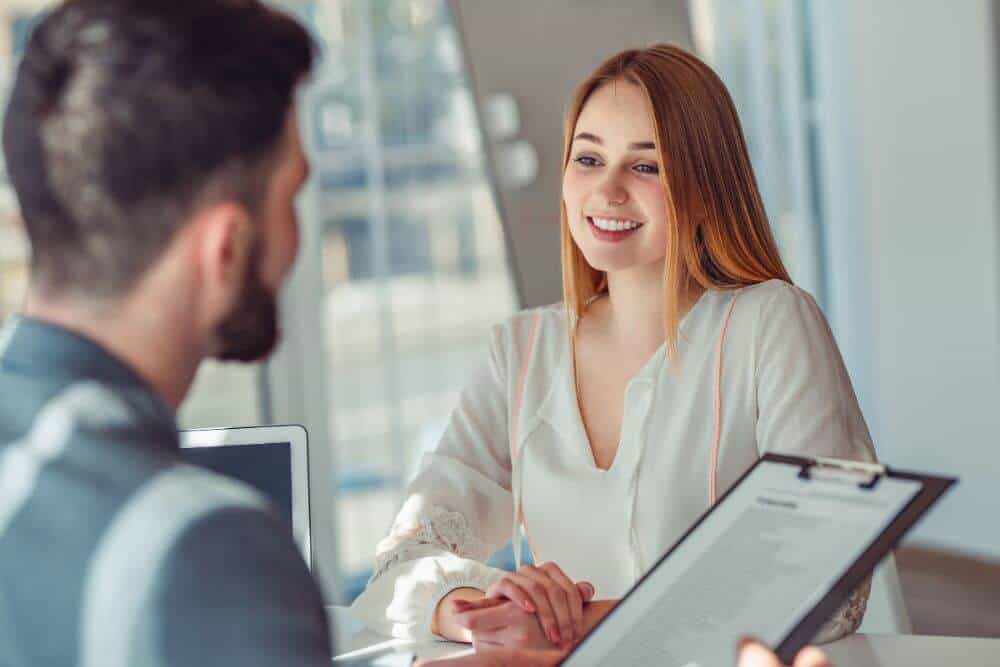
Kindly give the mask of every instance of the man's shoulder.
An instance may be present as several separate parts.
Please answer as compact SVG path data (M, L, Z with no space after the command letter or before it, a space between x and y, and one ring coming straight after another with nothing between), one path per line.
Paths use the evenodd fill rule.
M151 514L170 513L169 525L156 528L162 535L161 574L172 572L175 577L197 583L207 574L216 574L227 578L242 577L259 567L276 568L271 574L277 576L282 570L297 575L305 573L308 578L308 570L292 537L291 529L261 494L247 485L186 464L178 464L154 478L142 492L148 498L146 511Z
M189 505L197 509L181 512L186 515L172 531L168 547L163 553L159 571L160 582L166 591L178 592L192 585L198 588L191 591L202 596L234 593L229 589L235 587L236 596L256 595L269 584L258 579L266 578L275 583L278 589L292 587L314 588L315 584L292 536L291 528L258 494L235 483L229 486L222 484L213 489L191 488L197 499ZM246 584L252 584L253 591L245 590Z
M43 440L50 443L50 448L79 441L84 444L139 445L176 444L176 430L170 416L159 412L154 399L148 393L91 379L76 379L68 382L65 378L25 377L0 373L0 384L6 399L0 411L0 440L25 442Z
M164 468L133 495L109 528L103 546L92 563L90 582L93 605L91 619L136 618L156 626L157 645L120 647L122 652L133 651L132 655L166 656L178 664L186 664L197 657L190 652L205 651L203 636L213 636L212 656L255 664L253 651L298 653L295 643L301 640L312 652L329 654L321 597L287 527L258 493L246 485L182 463ZM283 626L288 632L250 637L241 633L230 637L235 627L259 628Z
M320 592L294 541L290 527L255 494L237 484L222 484L218 477L204 473L190 487L198 496L201 510L174 539L160 566L150 604L162 623L163 651L172 663L189 664L197 660L202 636L214 637L213 653L221 662L247 664L323 664L331 654L327 621ZM191 609L198 609L197 619L192 618ZM242 628L245 632L233 633L233 627Z
M237 515L255 517L258 521L270 516L269 504L257 491L242 483L185 463L174 462L168 465L163 465L138 488L121 508L108 530L105 540L109 551L130 551L117 548L141 540L148 558L163 561L178 542L206 519L234 511ZM151 567L159 566L158 562L150 562Z

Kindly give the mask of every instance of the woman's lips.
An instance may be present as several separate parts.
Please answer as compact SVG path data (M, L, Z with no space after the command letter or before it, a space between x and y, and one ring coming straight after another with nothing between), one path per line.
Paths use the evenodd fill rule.
M643 227L641 223L635 228L623 230L615 230L615 231L603 229L597 226L591 216L585 216L588 226L595 237L600 240L610 242L620 242L626 239Z

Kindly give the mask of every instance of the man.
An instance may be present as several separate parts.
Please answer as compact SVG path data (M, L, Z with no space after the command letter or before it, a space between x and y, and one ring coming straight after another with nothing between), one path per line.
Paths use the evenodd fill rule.
M293 201L309 174L295 119L295 92L314 62L314 45L299 24L253 0L71 0L54 10L34 29L18 71L2 131L6 161L31 245L31 280L23 317L12 319L0 334L0 649L0 665L25 665L327 665L331 654L322 599L287 530L259 497L245 487L181 464L174 415L204 357L250 361L265 357L278 339L276 295L296 256L298 233ZM476 657L483 664L525 664L558 656L500 655Z
M275 295L295 256L298 234L293 202L308 173L295 119L294 93L314 61L314 46L302 26L252 0L72 0L55 9L34 29L19 69L3 127L6 164L21 207L31 247L30 285L23 316L8 324L0 338L0 661L1 665L328 665L331 653L322 599L285 526L252 491L180 463L175 414L203 357L251 361L265 357L278 339Z

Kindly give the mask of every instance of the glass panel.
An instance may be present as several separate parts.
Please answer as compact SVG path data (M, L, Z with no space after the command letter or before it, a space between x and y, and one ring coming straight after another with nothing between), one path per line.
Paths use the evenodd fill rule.
M486 359L489 326L516 310L516 302L500 220L486 176L481 139L457 35L445 3L439 0L329 0L279 3L310 24L323 48L323 61L308 90L306 138L319 187L313 189L318 201L304 210L318 211L318 219L302 222L321 226L324 291L318 298L325 325L325 349L330 399L329 426L334 441L337 497L336 510L343 601L353 599L369 578L376 542L385 535L402 499L401 492L424 451L435 445L461 387L473 368Z
M809 4L800 0L690 0L695 31L702 37L702 56L710 62L727 85L739 112L754 169L774 233L792 278L815 296L821 304L825 301L821 216L818 200L819 159L815 141L817 130L811 111L816 99L810 84L812 46L806 33L804 14Z
M209 362L202 366L194 387L180 413L179 419L182 426L249 425L259 423L260 417L258 383L259 367ZM0 321L21 309L27 284L28 264L28 249L14 192L9 183L3 159L0 154ZM0 7L0 101L5 109L15 67L30 31L41 11L55 4L47 0L22 0L13 7Z

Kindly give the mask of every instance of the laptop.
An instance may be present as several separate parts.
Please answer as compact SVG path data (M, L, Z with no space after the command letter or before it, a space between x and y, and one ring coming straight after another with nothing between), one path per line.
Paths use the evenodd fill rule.
M286 519L307 566L312 567L310 532L310 517L308 471L308 441L306 429L299 425L272 426L194 429L180 431L181 456L190 463L243 482L255 488L270 500L276 511Z

